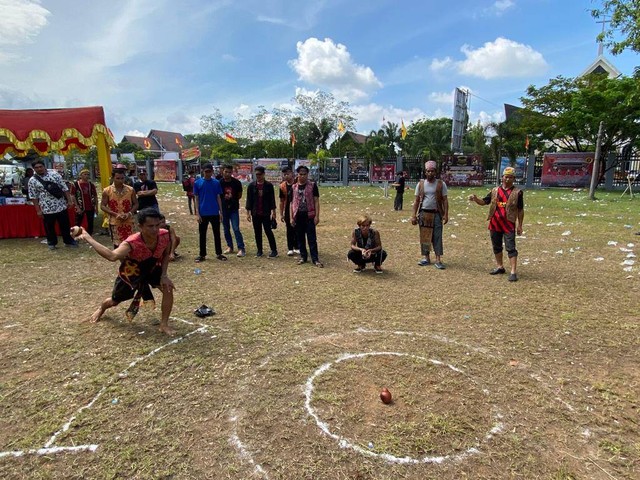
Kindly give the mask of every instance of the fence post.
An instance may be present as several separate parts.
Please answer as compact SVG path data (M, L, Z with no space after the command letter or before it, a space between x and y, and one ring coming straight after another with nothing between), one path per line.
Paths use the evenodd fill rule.
M615 170L614 166L617 158L615 152L609 152L606 162L605 179L605 191L613 191L613 186Z
M342 178L341 178L343 186L348 186L349 166L349 160L347 156L346 156L341 159L342 161L342 167L341 174Z
M530 153L528 157L527 166L526 165L527 170L526 177L526 188L529 189L533 187L534 176L535 168L535 162L536 158L534 153Z

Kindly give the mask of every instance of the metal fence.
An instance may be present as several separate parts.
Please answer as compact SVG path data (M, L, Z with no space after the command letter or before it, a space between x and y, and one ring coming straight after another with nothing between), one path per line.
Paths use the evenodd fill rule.
M631 153L615 153L603 160L604 165L599 180L599 185L616 189L623 189L628 186L628 178L633 185L640 185L640 151ZM416 183L423 175L425 158L421 156L402 157L402 169L408 172L408 183ZM534 156L534 170L531 185L540 187L543 168L544 153ZM500 181L496 168L485 170L484 185L496 185ZM349 182L369 182L368 174L365 169L357 174L349 174ZM364 159L349 159L352 165L357 163L363 165L367 163ZM397 158L384 159L384 163L397 162ZM527 168L521 184L527 184Z

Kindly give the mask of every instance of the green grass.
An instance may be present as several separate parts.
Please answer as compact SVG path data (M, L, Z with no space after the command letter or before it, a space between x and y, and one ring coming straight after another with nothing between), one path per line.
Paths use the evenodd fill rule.
M124 306L115 307L95 326L84 321L110 292L116 269L84 245L78 250L47 251L38 239L0 240L0 259L6 275L0 293L0 451L40 448L71 416L78 414L70 429L59 436L56 445L99 444L98 452L0 458L1 478L267 478L257 471L258 464L269 478L453 479L530 478L637 478L640 474L640 431L637 426L640 336L637 302L640 291L638 266L623 270L628 248L637 254L640 228L639 200L599 191L596 203L586 199L586 192L555 189L525 191L525 234L518 240L520 280L514 284L487 274L494 264L486 223L487 208L467 203L468 194L484 195L489 189L449 189L450 221L444 232L444 272L419 266L418 230L408 222L412 194L405 195L405 212L392 211L393 200L376 187L321 188L321 219L317 235L324 269L296 265L292 258L256 259L253 232L244 219L241 227L248 247L247 258L199 263L202 275L194 275L198 229L179 186L160 184L160 206L182 237L181 258L168 269L177 287L173 316L210 327L164 349L129 369L126 378L118 377L131 363L169 341L155 329L159 313L143 310L131 325L123 320ZM311 373L345 353L397 352L453 364L462 374L413 357L371 356L338 363L315 379L312 402L322 420L340 437L375 453L417 457L454 455L475 446L482 453L442 464L401 465L360 454L323 434L304 407L304 387ZM345 257L357 215L369 212L389 254L384 275L354 274ZM216 315L200 321L192 312L203 303L215 308ZM383 406L378 397L382 385L393 391L394 403ZM198 327L173 320L180 337ZM92 407L77 414L106 384L107 389ZM275 230L280 252L285 251L284 227ZM231 440L234 433L242 441L243 452ZM498 420L504 429L488 435Z

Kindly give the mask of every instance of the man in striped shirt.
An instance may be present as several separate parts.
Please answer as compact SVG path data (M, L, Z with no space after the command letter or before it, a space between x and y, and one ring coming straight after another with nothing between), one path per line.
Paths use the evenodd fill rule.
M521 235L524 215L523 191L514 187L515 171L514 167L506 167L503 173L502 185L493 189L486 197L480 198L473 194L468 199L480 205L490 205L490 210L488 215L490 235L497 266L489 274L494 275L506 273L503 262L503 241L509 259L510 267L509 281L514 282L518 280L517 273L517 252L515 239L516 235Z

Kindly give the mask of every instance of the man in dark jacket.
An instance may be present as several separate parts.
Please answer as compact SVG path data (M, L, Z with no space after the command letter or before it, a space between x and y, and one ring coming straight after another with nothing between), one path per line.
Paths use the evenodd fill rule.
M247 220L253 224L257 250L256 257L263 257L262 231L263 227L271 250L268 257L273 258L278 256L275 237L272 231L272 221L275 225L276 217L276 210L275 193L273 184L265 180L265 168L262 166L257 166L254 171L256 180L250 183L247 190L247 197L245 207L247 211Z

